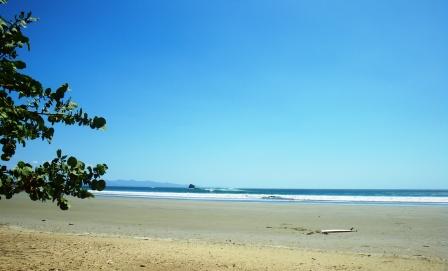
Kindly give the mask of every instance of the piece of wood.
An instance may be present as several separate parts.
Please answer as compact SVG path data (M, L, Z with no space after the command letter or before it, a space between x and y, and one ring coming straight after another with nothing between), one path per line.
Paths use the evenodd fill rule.
M357 231L353 229L355 228L350 228L352 229L335 229L321 230L322 235L323 234L336 233L344 233L351 232L355 232Z

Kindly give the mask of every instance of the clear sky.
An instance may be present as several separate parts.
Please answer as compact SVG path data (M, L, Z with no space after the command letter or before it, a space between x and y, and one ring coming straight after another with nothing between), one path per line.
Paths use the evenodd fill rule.
M339 188L448 188L448 0L303 1L295 0L223 0L95 1L11 0L7 7L1 7L2 15L21 10L31 11L41 20L27 29L33 50L21 54L28 64L27 72L51 88L68 81L71 87L71 95L87 112L107 117L108 129L102 132L76 127L57 129L53 144L34 142L14 157L41 162L54 157L57 147L89 163L104 162L109 165L108 179L155 180L211 186L242 187Z

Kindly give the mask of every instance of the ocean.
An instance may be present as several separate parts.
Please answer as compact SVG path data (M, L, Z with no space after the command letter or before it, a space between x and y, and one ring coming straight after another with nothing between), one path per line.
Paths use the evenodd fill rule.
M448 190L412 190L390 189L270 189L248 188L201 188L189 189L185 188L133 187L110 186L102 191L90 191L97 196L159 199L203 200L224 201L242 201L265 202L306 203L358 204L380 204L403 205L444 205L448 206Z

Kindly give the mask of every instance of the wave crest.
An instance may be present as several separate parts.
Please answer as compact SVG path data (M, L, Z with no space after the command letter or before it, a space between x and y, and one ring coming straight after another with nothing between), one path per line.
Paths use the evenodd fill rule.
M283 195L255 194L233 193L187 193L165 192L146 192L124 191L89 191L95 195L102 196L142 198L169 199L192 199L199 200L240 201L282 201L305 202L322 202L345 203L419 203L423 204L427 203L438 204L448 204L448 197L432 197L392 196L353 196L333 195L329 196L325 195L287 195L287 198Z

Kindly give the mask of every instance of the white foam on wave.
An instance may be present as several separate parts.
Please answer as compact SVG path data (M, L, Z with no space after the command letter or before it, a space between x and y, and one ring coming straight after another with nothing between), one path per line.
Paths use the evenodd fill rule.
M130 197L137 198L177 199L217 200L257 201L292 201L305 202L309 201L318 202L356 202L389 203L427 203L448 204L448 197L421 197L403 196L399 197L385 196L362 196L314 195L289 195L267 194L252 194L200 193L185 193L163 192L146 192L124 191L89 191L94 194L100 196Z
M241 192L245 191L240 189L234 188L201 188L204 190L210 192L220 191L221 192Z

